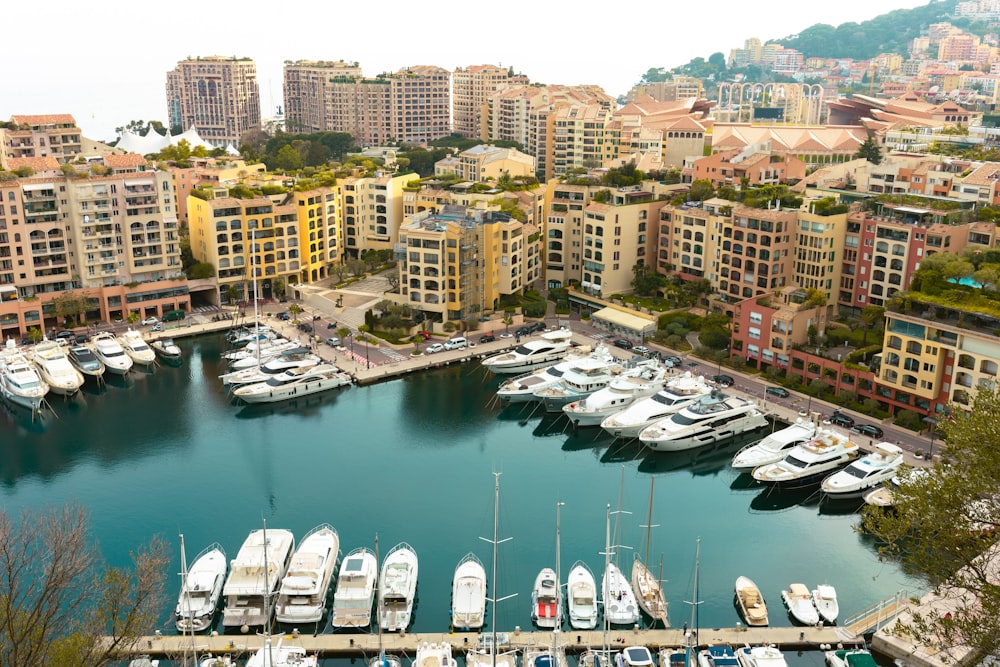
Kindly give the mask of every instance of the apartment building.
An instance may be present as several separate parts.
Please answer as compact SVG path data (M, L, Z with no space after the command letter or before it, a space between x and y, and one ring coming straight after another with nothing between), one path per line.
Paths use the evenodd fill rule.
M8 123L0 123L0 168L9 169L8 158L54 157L60 164L65 164L76 159L82 150L82 135L73 116L69 114L52 114L48 115L13 115Z
M720 292L720 280L722 273L722 241L725 229L730 226L729 218L733 203L725 199L713 198L700 204L668 205L661 209L659 217L659 229L656 241L656 270L660 273L676 275L687 280L709 280L715 293Z
M301 259L298 282L312 283L330 276L330 266L344 262L344 248L340 188L321 187L307 191L292 191L290 198L295 207L299 223L299 236L302 240L301 251Z
M723 229L719 291L731 302L773 292L791 285L792 273L792 258L798 212L778 209L758 209L737 204Z
M331 83L346 80L357 80L362 78L362 71L358 63L347 63L343 61L321 61L300 60L292 62L286 62L283 69L283 98L285 105L285 125L288 132L308 134L329 131L334 122L336 102L343 102L335 99Z
M829 307L807 303L806 290L790 290L781 294L775 293L763 294L739 301L734 305L730 357L743 357L751 366L762 369L767 365L788 369L791 365L794 346L808 343L810 326L819 336L825 331Z
M558 107L553 111L554 123L554 131L548 140L552 150L551 171L553 177L559 178L576 169L593 169L602 167L617 154L617 150L605 135L605 128L613 117L612 111L601 104L567 104Z
M412 180L417 178L415 174L395 174L379 173L372 177L349 177L339 181L341 193L341 209L343 217L344 250L346 254L355 257L368 250L388 250L394 248L403 219L403 188Z
M703 98L705 94L704 85L700 78L683 76L674 76L671 80L634 85L626 96L626 102L631 102L639 100L646 96L650 97L657 101L668 102L693 98Z
M500 296L520 291L537 276L538 265L529 266L529 260L537 259L537 234L533 240L531 229L503 213L478 209L469 210L459 206L446 205L438 212L426 211L413 216L401 227L396 252L398 262L400 293L393 298L429 315L432 321L460 321L499 309ZM534 244L536 253L528 252Z
M461 152L456 155L451 155L435 163L434 172L436 176L454 174L464 181L484 183L490 181L496 181L503 177L535 176L535 160L531 156L512 148L503 148L482 144Z
M81 166L69 176L58 169L41 169L35 176L0 183L0 286L5 294L0 310L0 327L6 335L24 334L30 326L45 330L65 324L56 317L53 301L70 291L86 295L91 305L83 319L93 322L126 318L131 311L146 316L189 307L188 286L182 272L176 208L170 174L149 168L142 156L122 155L104 157L100 176ZM54 157L45 159L58 167Z
M170 126L186 130L194 127L204 140L216 147L238 146L242 135L247 131L259 129L261 124L260 97L255 64L252 59L210 56L179 61L175 69L167 73L166 93Z
M691 180L708 180L717 188L724 185L732 185L742 187L750 186L773 185L798 181L806 176L807 164L792 155L772 153L770 144L748 146L741 150L733 150L721 152L694 160L691 167Z
M515 74L512 68L505 68L494 65L475 65L457 69L452 72L453 132L469 138L488 139L487 117L491 97L503 88L526 86L531 82L524 74Z
M174 167L170 169L173 178L178 207L178 220L183 228L188 226L187 198L195 188L214 188L220 186L241 184L250 185L251 178L263 176L266 172L266 166L262 163L248 165L241 159L223 161L209 158L204 160L192 159L194 166L183 168Z
M815 289L825 293L828 303L834 304L839 296L843 266L843 250L847 233L847 213L828 215L822 215L809 211L799 211L794 236L794 258L792 262L792 284L803 290Z

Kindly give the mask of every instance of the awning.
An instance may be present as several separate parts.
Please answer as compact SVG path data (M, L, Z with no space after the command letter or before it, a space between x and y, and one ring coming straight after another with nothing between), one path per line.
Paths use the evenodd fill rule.
M621 309L609 306L595 312L591 316L592 320L602 321L638 333L650 333L656 330L657 322L656 318L652 316L629 312Z

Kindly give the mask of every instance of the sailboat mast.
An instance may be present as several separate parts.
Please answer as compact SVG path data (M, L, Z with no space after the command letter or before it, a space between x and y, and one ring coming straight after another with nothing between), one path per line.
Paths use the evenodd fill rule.
M557 509L556 536L556 601L557 605L556 614L556 625L557 631L561 626L562 605L561 582L561 563L560 552L561 530L560 521L561 523L561 508L566 504L560 500L556 505Z
M384 653L382 637L382 617L383 609L381 592L379 587L380 581L380 576L376 575L376 582L377 616L378 637L379 647L379 667L385 667L386 662ZM376 567L378 567L379 562L379 544L378 535L376 532L375 539L375 547Z
M649 552L651 537L651 530L653 526L652 519L654 485L655 477L651 476L650 479L651 484L650 485L649 508L647 524L647 533L645 553L644 563L648 569L649 559Z
M491 652L491 661L492 667L496 667L497 645L496 623L497 587L496 581L497 565L498 533L499 509L499 478L501 473L495 471L494 518L493 538L492 543L493 547L492 562L491 581L493 586L491 622L492 645Z
M604 575L602 579L606 582L608 579L608 569L610 562L610 514L611 516L610 502L606 506L606 544L604 553L605 557L605 562ZM607 611L607 598L609 591L607 582L602 587L602 596L604 605L603 624L603 635L602 640L603 648L606 652L608 648L607 633L609 629L610 621Z
M179 534L181 562L181 572L182 584L181 589L186 608L188 621L188 626L191 630L191 644L192 656L194 660L193 664L197 664L197 653L195 643L193 626L191 622L192 613L190 595L188 591L187 584L188 575L186 559L184 536Z

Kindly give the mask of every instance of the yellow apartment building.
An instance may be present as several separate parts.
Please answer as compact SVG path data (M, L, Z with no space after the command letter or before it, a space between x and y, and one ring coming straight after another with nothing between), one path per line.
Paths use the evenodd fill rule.
M502 177L535 176L535 160L531 156L512 148L503 148L482 144L461 152L456 155L451 155L435 163L435 176L454 174L466 181L483 183L498 180Z
M398 238L400 226L403 221L403 193L405 185L418 178L414 173L400 174L379 173L372 177L349 177L339 181L343 222L344 251L348 254L357 258L363 251L393 249Z
M824 216L800 210L794 235L794 259L792 263L792 283L803 289L817 289L826 294L828 303L833 304L838 300L843 266L843 252L847 226L847 213Z

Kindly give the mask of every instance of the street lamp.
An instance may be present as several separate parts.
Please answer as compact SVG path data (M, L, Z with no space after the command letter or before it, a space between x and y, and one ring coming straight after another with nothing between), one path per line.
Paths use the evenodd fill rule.
M935 417L928 415L921 420L928 424L929 428L929 450L927 459L933 461L934 443L935 433L934 431L937 421Z

